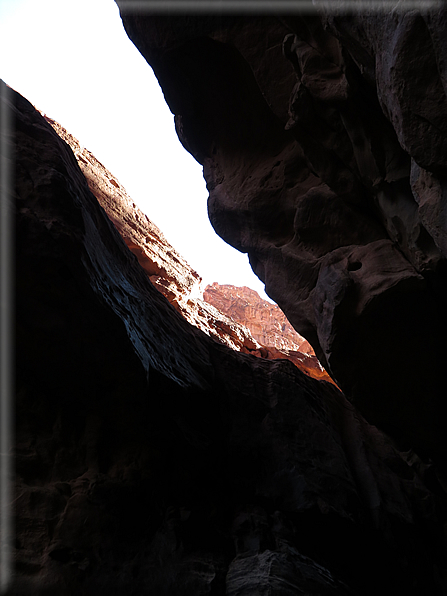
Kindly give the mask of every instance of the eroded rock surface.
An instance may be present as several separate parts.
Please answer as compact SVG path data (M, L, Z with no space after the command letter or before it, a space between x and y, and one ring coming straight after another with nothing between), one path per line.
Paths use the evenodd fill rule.
M313 354L313 350L308 342L294 330L278 306L262 299L256 291L246 287L238 287L231 285L223 285L215 282L205 287L203 294L205 300L235 320L249 328L254 338L261 344L285 350L299 350L303 352Z
M253 338L249 330L202 299L203 290L201 277L174 248L167 240L159 229L134 203L118 180L100 163L90 151L80 145L79 141L57 122L45 115L44 116L58 134L71 148L93 194L131 251L136 257L152 283L169 301L186 320L216 340L235 350L259 355L260 344Z
M254 309L258 303L257 312L253 312L250 321L240 316L240 312L225 307L224 303L211 299L209 292L203 300L202 279L189 265L186 261L168 242L162 233L136 205L116 178L60 124L43 114L45 118L59 135L71 148L92 192L118 231L128 247L133 253L155 287L161 292L186 320L217 341L235 350L269 359L281 358L290 360L304 372L317 379L333 382L316 358L310 345L294 331L278 307L262 301L253 290L251 296ZM299 340L295 342L285 340L282 327L291 336ZM275 322L271 322L271 329L267 331L266 322L273 319L269 313L275 313ZM266 333L262 332L257 320L264 325Z
M294 330L278 306L260 298L257 292L247 287L237 287L230 285L220 285L216 282L205 287L203 294L204 301L213 306L249 331L256 341L260 344L258 348L250 353L257 356L270 359L286 359L292 362L308 375L316 379L334 382L321 365L309 343Z
M445 435L446 414L444 369L447 330L446 221L446 14L445 9L406 10L403 2L394 11L370 11L364 2L359 12L337 13L333 3L317 2L318 12L301 16L162 16L149 14L118 0L126 32L155 71L174 116L180 141L203 166L209 192L208 207L210 219L218 235L249 256L253 270L265 284L267 294L280 306L295 329L309 341L323 365L370 422L380 425L406 448L412 446L445 462L447 454Z
M156 594L161 596L250 595L273 592L278 596L307 593L378 595L385 589L414 596L446 593L446 567L444 550L445 497L432 464L411 453L401 454L381 431L368 424L335 386L309 378L288 361L260 359L228 349L188 323L155 287L94 196L71 150L30 103L1 84L13 125L6 141L8 162L14 164L16 179L12 193L16 209L16 391L14 545L15 578L11 596Z

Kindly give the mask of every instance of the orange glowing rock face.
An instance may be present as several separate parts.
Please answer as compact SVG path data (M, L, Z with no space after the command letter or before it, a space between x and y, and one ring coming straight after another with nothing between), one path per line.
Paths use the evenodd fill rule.
M230 285L220 285L215 282L205 288L203 296L205 301L211 304L236 322L249 329L254 339L261 344L260 349L250 352L254 355L270 359L288 359L309 376L318 380L324 380L335 384L316 357L312 348L305 338L298 334L289 322L279 307L261 298L257 292L247 287L238 287Z
M277 305L262 299L256 291L247 287L238 287L231 285L220 285L215 282L204 289L204 299L211 304L235 320L249 328L253 336L260 344L281 350L299 351L314 355L314 351L305 339L296 332Z

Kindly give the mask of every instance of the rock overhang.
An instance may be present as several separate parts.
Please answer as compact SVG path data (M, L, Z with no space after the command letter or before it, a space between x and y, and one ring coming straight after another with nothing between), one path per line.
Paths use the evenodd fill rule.
M447 353L442 339L446 333L445 227L444 212L446 98L443 90L444 12L435 6L426 10L344 14L322 6L317 13L285 16L149 15L122 9L122 20L129 36L153 68L176 119L179 139L203 165L209 191L208 209L211 222L218 234L238 249L248 253L252 267L265 284L267 293L279 304L297 330L309 339L319 358L349 396L378 424L394 432L396 437L445 458L444 442L431 413L445 419L443 376L437 374Z

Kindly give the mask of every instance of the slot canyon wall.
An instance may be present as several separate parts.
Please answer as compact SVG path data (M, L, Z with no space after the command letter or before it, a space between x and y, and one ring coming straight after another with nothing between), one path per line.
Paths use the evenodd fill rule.
M413 101L396 82L385 80L379 21L357 17L254 18L162 17L131 15L121 10L127 32L154 68L173 112L181 142L203 163L210 191L209 210L213 226L231 244L249 253L253 267L297 331L307 338L345 394L333 384L312 378L287 359L255 358L235 324L224 343L206 327L217 309L199 313L200 304L182 295L181 285L193 289L197 277L125 194L118 181L21 96L1 83L1 99L6 103L12 122L4 156L16 172L11 198L15 208L16 380L14 466L14 579L7 596L85 595L236 596L319 594L374 596L387 592L442 595L447 593L445 443L443 436L445 296L442 187L442 100L436 78L429 89L437 107L435 122L415 118L424 108L425 95L416 97L420 111L397 110L400 101ZM395 61L415 27L427 22L437 67L442 75L441 16L413 14L382 21L395 28ZM431 142L414 138L416 123L434 132ZM400 67L417 69L417 63L402 59Z
M445 206L447 129L446 9L418 11L401 9L343 14L324 2L315 2L316 13L290 17L206 15L156 16L126 8L126 0L118 1L126 32L156 73L174 117L180 141L203 166L209 192L208 212L215 231L235 248L248 253L253 270L265 284L267 294L280 306L295 329L309 341L322 364L367 418L393 436L403 448L412 447L441 461L446 458L444 364L446 357L446 283L447 215Z

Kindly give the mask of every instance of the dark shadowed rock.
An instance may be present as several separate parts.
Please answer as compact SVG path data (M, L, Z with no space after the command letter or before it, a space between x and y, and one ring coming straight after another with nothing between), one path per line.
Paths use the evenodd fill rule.
M180 141L203 166L209 192L208 211L215 231L237 249L248 253L253 270L265 284L267 294L280 306L295 329L310 342L319 360L368 420L390 433L405 448L413 447L444 462L447 454L444 428L446 418L444 368L447 330L446 221L445 195L447 114L446 87L446 12L433 9L380 11L343 14L324 2L317 2L320 12L301 16L157 16L126 9L126 2L118 2L127 33L154 70L174 115Z
M411 452L401 455L382 432L368 424L335 386L311 379L286 360L268 361L230 350L188 323L155 287L91 192L70 148L26 99L10 90L7 98L14 132L8 139L9 157L16 165L16 184L12 191L17 213L16 238L16 348L15 541L13 551L16 575L10 595L57 596L144 594L183 596L321 593L375 595L386 590L413 595L446 593L443 538L445 496L432 465Z

